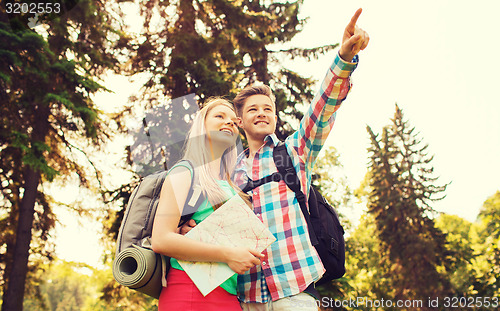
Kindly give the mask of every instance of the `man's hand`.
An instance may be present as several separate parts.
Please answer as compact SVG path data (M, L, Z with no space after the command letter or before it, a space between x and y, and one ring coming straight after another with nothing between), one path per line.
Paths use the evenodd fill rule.
M369 41L369 37L367 33L357 26L356 23L363 9L358 9L345 29L339 54L341 58L345 61L350 62L359 51L364 50L367 46Z
M190 230L196 226L196 222L192 219L189 220L189 221L185 223L181 226L177 228L177 233L183 235L187 234Z

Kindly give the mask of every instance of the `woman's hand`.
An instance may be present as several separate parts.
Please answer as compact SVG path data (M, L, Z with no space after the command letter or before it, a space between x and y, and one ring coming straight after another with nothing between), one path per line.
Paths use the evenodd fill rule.
M229 248L225 251L225 255L226 259L225 261L231 269L235 272L239 274L243 274L248 270L256 265L260 264L260 259L264 257L264 255L257 251L253 249L240 247L234 248Z

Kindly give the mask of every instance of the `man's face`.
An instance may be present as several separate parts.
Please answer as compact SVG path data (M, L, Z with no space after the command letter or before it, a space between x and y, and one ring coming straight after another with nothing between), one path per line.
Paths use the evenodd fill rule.
M248 97L241 111L239 125L245 132L248 138L256 140L261 140L263 141L266 136L275 132L277 119L274 104L268 96L259 94Z

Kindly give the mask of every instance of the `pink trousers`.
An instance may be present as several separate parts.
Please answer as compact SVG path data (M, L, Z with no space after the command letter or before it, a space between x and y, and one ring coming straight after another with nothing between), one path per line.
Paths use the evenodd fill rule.
M209 311L240 311L242 310L236 296L229 293L220 287L218 287L206 296L203 296L185 272L177 269L171 268L168 273L167 278L167 287L162 288L158 304L158 311Z

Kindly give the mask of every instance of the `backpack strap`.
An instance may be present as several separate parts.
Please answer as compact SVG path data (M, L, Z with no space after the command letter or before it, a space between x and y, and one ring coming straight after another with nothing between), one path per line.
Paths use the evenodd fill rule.
M184 159L176 164L173 168L179 165L185 167L189 169L192 175L190 187L187 196L186 201L184 205L179 224L178 226L181 226L191 219L194 214L198 208L205 199L205 197L199 184L199 180L195 170L194 166L190 160Z
M300 181L294 168L292 160L286 148L286 146L283 142L279 142L277 146L273 149L273 156L274 162L281 177L281 178L285 183L295 194L307 224L310 237L312 245L316 245L318 242L315 232L314 232L310 214L307 208L306 201L306 197L302 191L300 185Z
M276 182L280 181L282 178L280 172L276 172L272 174L264 177L256 181L249 179L247 183L241 190L246 193L247 192L252 190L257 187L261 186L261 185L266 183L275 181Z
M311 215L307 208L307 202L305 194L302 192L300 182L296 172L291 158L286 148L286 146L283 142L279 142L277 146L274 147L273 154L273 159L278 171L272 174L255 181L250 179L246 182L248 183L241 188L244 193L252 190L257 187L269 182L276 182L283 180L288 187L295 193L298 202L307 224L311 242L313 246L318 244L318 239L313 229L313 222L311 219Z

